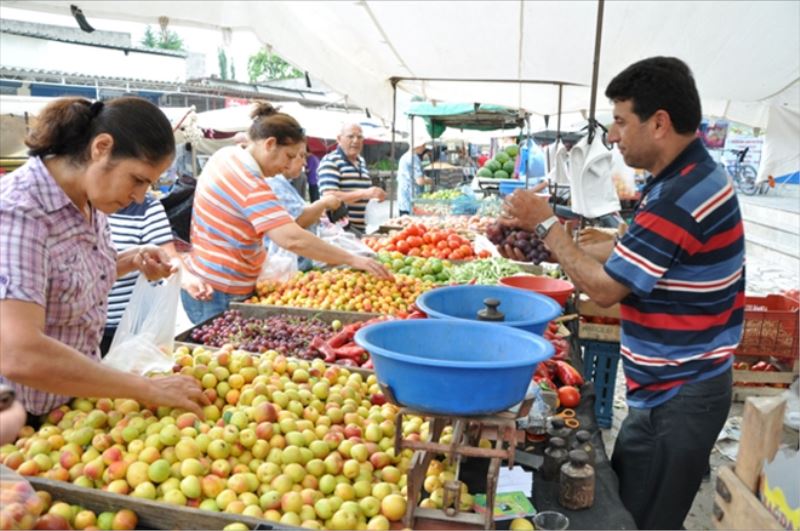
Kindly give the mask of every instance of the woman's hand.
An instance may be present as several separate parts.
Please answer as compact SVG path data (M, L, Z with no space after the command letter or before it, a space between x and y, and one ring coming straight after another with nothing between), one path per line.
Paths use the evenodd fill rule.
M393 275L381 264L373 259L357 255L353 255L353 259L348 263L351 267L365 271L379 278L388 279L392 279Z
M156 405L183 409L193 413L203 420L204 416L202 408L210 404L209 398L203 393L201 385L196 379L182 375L175 375L151 379L154 383L151 393L146 402Z
M184 268L182 273L181 286L191 297L199 301L210 301L215 290L210 285L195 275Z
M343 203L341 199L335 195L329 194L320 199L315 203L317 203L324 207L324 209L330 211L334 211L340 207Z
M179 264L175 263L164 249L154 245L145 245L139 247L133 259L133 264L138 271L145 275L148 281L156 281L170 276L178 270Z

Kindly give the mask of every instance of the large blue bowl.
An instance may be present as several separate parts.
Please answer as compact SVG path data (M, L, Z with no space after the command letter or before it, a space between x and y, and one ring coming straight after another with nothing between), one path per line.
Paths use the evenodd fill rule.
M498 324L542 335L549 321L562 314L562 306L549 297L527 290L502 286L464 285L438 288L422 294L416 301L417 306L430 317L440 319L448 319L477 321L477 312L484 308L484 299L493 298L500 301L499 311L505 314L505 320Z
M370 325L359 330L354 337L356 342L371 354L378 381L389 387L398 404L433 414L468 415L490 414L507 409L523 399L537 364L553 355L554 347L541 337L509 327L491 323L429 319L423 320L391 321Z

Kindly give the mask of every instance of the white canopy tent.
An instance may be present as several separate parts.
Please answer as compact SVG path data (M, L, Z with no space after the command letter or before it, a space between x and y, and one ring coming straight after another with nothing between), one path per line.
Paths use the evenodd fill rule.
M398 88L434 100L491 103L524 109L538 115L555 115L558 103L558 88L549 82L564 83L562 111L571 113L589 108L597 3L505 0L489 2L415 1L227 1L223 2L102 0L77 4L91 22L92 17L123 19L155 24L162 15L172 23L235 30L251 30L283 58L322 79L333 89L387 120L392 116L392 79L397 80ZM723 1L613 1L605 4L599 68L598 103L606 104L602 92L609 79L635 60L654 55L673 55L683 58L695 72L701 96L715 115L729 116L741 102L760 107L744 123L763 127L764 106L775 100L800 110L800 31L800 3L791 1L733 2ZM9 0L7 6L69 14L70 2L55 0ZM517 79L544 83L517 83Z

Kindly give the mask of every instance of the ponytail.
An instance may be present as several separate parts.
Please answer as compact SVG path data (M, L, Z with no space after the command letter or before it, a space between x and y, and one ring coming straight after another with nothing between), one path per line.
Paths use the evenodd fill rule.
M103 133L109 134L114 140L111 157L115 159L134 158L153 164L159 163L166 158L174 156L175 150L174 136L169 121L160 109L145 99L134 97L120 97L106 103L99 101L92 103L84 98L70 97L56 100L46 106L38 116L25 140L30 156L44 157L49 155L64 156L78 163L85 163L90 158L89 147L96 136Z
M251 140L263 140L272 137L276 138L278 145L291 145L305 141L306 137L303 129L293 117L285 113L281 112L268 102L256 102L255 107L251 114L253 121L248 133Z

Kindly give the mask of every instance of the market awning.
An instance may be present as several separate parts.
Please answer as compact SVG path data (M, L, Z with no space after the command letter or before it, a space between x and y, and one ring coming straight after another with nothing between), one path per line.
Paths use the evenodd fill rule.
M597 2L574 2L499 0L491 2L415 1L207 1L75 1L88 19L102 17L156 24L162 15L172 23L228 30L251 30L284 59L324 80L334 90L388 121L392 116L392 79L400 89L429 100L478 102L525 109L537 115L554 115L558 107L558 87L552 83L563 83L563 112L577 112L589 108ZM693 70L706 108L714 107L712 114L763 127L768 113L762 109L773 102L800 109L800 31L800 1L731 2L722 0L660 2L618 1L606 2L599 67L598 106L607 105L602 91L612 77L634 61L657 54L681 57ZM70 2L55 0L6 0L3 5L70 14ZM736 109L740 101L755 109ZM744 120L730 116L737 111Z
M415 102L407 109L406 116L423 118L428 132L432 138L437 138L448 128L488 131L523 127L527 113L502 106L488 104Z

